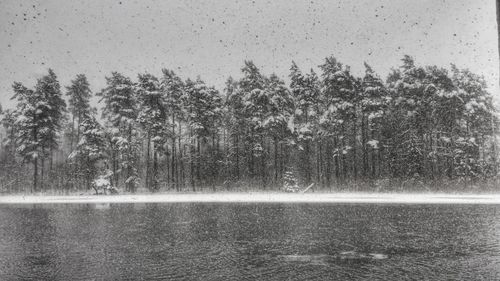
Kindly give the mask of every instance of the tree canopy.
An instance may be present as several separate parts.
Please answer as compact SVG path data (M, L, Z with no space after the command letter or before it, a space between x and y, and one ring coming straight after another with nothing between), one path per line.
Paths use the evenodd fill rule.
M101 116L91 107L92 91L85 75L79 73L66 88L66 101L62 95L57 77L52 70L36 81L35 87L31 89L18 82L13 83L13 99L17 101L16 108L3 110L2 121L4 131L0 158L3 166L23 173L27 170L7 163L31 163L33 168L33 189L38 190L46 182L65 190L89 187L91 181L105 172L112 175L112 185L133 192L142 187L152 191L173 189L182 190L224 189L228 190L255 189L281 189L290 177L297 186L316 183L316 188L331 190L399 190L484 189L498 185L498 112L483 77L452 65L448 68L420 65L410 56L405 56L384 81L366 62L364 75L356 78L349 66L329 55L319 67L320 74L313 70L303 71L292 61L287 83L275 74L265 74L251 61L245 61L237 79L229 77L222 92L216 89L199 78L184 80L171 70L162 69L159 76L143 72L134 80L114 71L106 78L106 86L95 95L100 99ZM45 173L46 161L55 162L54 173ZM56 179L69 176L72 180L62 181Z

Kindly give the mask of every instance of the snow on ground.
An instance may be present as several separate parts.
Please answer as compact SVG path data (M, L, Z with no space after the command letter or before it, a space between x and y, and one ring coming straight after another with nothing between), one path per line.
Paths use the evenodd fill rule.
M135 195L131 194L123 195L94 195L56 196L14 195L0 196L0 204L34 204L45 203L49 204L60 203L177 203L190 202L213 203L360 203L405 204L500 204L500 194L451 194L441 193L437 194L427 193L321 193L295 194L273 193L194 193L190 194L168 193L163 194L147 194Z

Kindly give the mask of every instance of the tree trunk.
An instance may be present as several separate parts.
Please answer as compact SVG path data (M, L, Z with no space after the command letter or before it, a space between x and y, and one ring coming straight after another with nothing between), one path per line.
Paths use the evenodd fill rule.
M77 139L76 137L77 145L80 139L80 132L81 118L81 114L82 113L78 112L78 116L77 131Z
M309 185L311 181L312 177L312 172L313 168L311 167L311 163L310 158L311 158L310 154L311 154L310 144L310 140L308 138L305 142L305 163L304 161L305 169L305 179L307 184Z
M190 129L190 138L191 142L190 151L190 176L191 184L193 192L195 192L196 191L194 175L194 162L195 144L195 140L192 131L192 129Z
M286 158L285 149L286 149L285 147L286 145L282 143L280 143L280 152L281 150L280 156L281 154L280 161L280 174L279 178L282 182L285 171L285 167L286 163L285 162Z
M261 162L261 173L262 187L265 189L267 185L266 180L266 146L265 139L262 135L261 138L262 147Z
M255 177L254 164L255 160L254 159L254 150L253 152L254 147L252 146L254 146L253 139L250 144L250 148L248 150L250 155L249 160L249 173L251 178L253 179Z
M335 175L337 183L340 181L340 158L339 154L340 154L339 142L338 137L335 137L334 139L334 143L335 155L333 156L335 160L334 159L335 165ZM328 150L327 155L331 155L331 147L328 147L327 150ZM330 146L330 143L328 143L328 146Z
M239 166L240 168L239 153L239 135L240 134L236 133L234 139L235 137L235 150L236 162L235 166L236 176L237 180L240 181L240 171Z
M119 184L119 176L117 171L118 169L117 158L116 154L116 150L113 145L111 146L112 162L113 176L114 180L114 184L117 188Z
M70 139L70 150L72 153L73 149L74 133L75 120L75 116L76 115L72 114L72 122L71 135L69 139Z
M310 140L308 137L305 141L305 153L304 157L305 163L305 179L307 184L309 185L311 181L311 177L312 171L310 163ZM309 124L309 115L308 117L309 110L307 106L304 108L305 116L305 124Z
M44 189L44 167L45 161L44 156L42 156L41 161L41 167L40 184L40 190L43 191ZM42 148L42 154L44 153Z
M127 177L126 182L128 182L126 185L128 190L133 193L135 192L135 186L134 181L131 181L131 177L133 176L132 165L132 126L133 125L129 124L128 131L128 140L129 146L128 145L127 165Z
M151 134L150 130L148 130L147 137L147 142L146 161L146 169L145 184L147 189L150 190L151 190L150 181L150 156L151 138Z
M90 162L90 158L88 154L86 157L86 163L87 169L85 177L86 183L86 188L87 190L91 188L91 184L90 184L93 172L92 169L92 163Z
M197 180L200 186L203 187L203 185L201 185L201 148L200 138L198 136L197 140L197 144L196 165L196 172Z
M37 184L38 178L37 180L38 170L38 157L35 157L33 161L34 168L33 177L33 186L32 193L33 191L36 192L37 190Z
M53 168L53 149L54 148L50 147L49 158L49 171L52 172ZM49 175L50 177L50 174Z
M321 171L322 157L322 153L321 140L318 140L317 143L317 149L316 154L317 152L316 159L316 170L317 168L316 175L316 179L317 185L321 184Z
M371 178L374 179L376 178L376 153L377 149L374 147L372 147L372 157L371 174ZM372 124L371 133L371 137L374 141L375 139L375 130Z
M347 165L346 156L348 151L346 150L344 154L344 150L346 149L346 144L345 142L346 138L345 127L343 122L341 126L342 127L342 131L341 136L342 134L342 140L341 144L342 148L341 152L342 158L341 157L342 163L342 184L344 185L346 184L347 174Z
M179 168L178 171L179 174L178 179L179 177L180 189L181 187L183 188L185 184L184 169L183 151L182 148L182 123L180 119L179 122L179 128L178 139L179 137L178 143L179 155L178 160L179 158L178 163Z
M176 140L175 133L175 116L176 115L172 114L172 141L171 148L172 152L171 161L171 180L173 185L177 191L179 190L178 188L176 174L176 167L175 163L176 159L176 146L175 144Z
M358 176L358 172L357 153L357 117L358 116L354 115L353 122L353 146L352 145L353 153L353 162L352 160L353 166L352 164L353 170L353 176L355 181L357 180Z
M156 191L159 189L157 176L158 172L158 154L157 150L156 145L157 144L153 143L153 169L152 184L152 188L155 192Z
M218 172L217 167L217 160L215 156L215 135L217 134L216 130L212 135L212 146L210 152L211 157L212 161L211 173L212 177L211 184L213 192L217 191L216 190L215 184L216 178Z
M274 185L278 186L278 141L277 137L274 137Z
M326 147L326 182L327 188L332 189L331 180L331 161L332 155L331 141L328 137ZM335 156L335 165L337 169L338 162L338 158L339 157ZM336 137L335 139L335 147L336 145ZM336 174L337 172L338 168L337 170L336 168Z
M362 125L361 132L362 140L363 160L363 177L366 179L368 171L368 164L367 145L367 127L365 122L369 122L366 119L365 114L363 114L362 117Z
M454 163L455 155L455 145L454 126L456 121L455 106L453 109L453 115L452 122L450 130L450 134L451 162L450 160L448 175L450 179L453 179L454 177L454 173L455 167Z

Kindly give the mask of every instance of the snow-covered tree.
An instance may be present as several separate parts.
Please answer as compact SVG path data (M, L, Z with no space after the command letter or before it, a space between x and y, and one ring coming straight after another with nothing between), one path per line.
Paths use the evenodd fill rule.
M14 115L18 117L14 125L18 130L16 138L17 151L25 162L32 162L33 166L33 184L32 191L37 191L38 183L38 167L40 155L42 154L42 139L40 130L43 130L44 118L44 114L47 110L47 105L40 92L36 92L27 88L20 83L16 82L13 85L14 96L12 97L17 100L17 106L15 110Z
M183 175L182 148L181 144L182 140L182 123L186 121L186 119L183 101L184 101L184 84L182 80L174 71L166 69L162 70L163 75L160 82L161 84L161 89L164 94L164 103L166 108L167 114L165 118L165 127L169 128L167 137L171 138L170 153L171 158L170 161L170 178L173 185L179 190L182 183L181 176Z
M161 88L160 81L154 76L150 74L140 74L138 77L137 91L139 104L139 111L137 119L138 123L141 125L147 136L146 167L146 188L153 190L157 190L159 188L158 183L158 150L164 145L167 133L165 126L165 120L167 116L165 101L165 94ZM150 149L151 142L153 145L153 168L150 172Z
M274 183L277 187L278 181L278 177L281 176L279 172L285 170L279 167L280 158L284 156L280 154L280 145L289 144L292 134L291 129L289 125L292 121L294 110L294 103L290 92L283 81L273 73L269 78L263 91L260 90L261 96L255 96L255 100L247 100L251 106L250 111L257 114L257 123L255 127L258 133L264 137L262 145L264 149L266 146L266 139L272 140L274 147L274 159L273 163L274 173ZM271 153L269 147L266 155ZM254 94L260 93L258 91L253 91ZM254 110L251 107L258 105ZM265 164L260 168L266 168ZM253 95L249 95L250 99ZM261 173L265 175L265 171Z
M378 159L380 157L379 153L382 146L381 139L381 131L387 105L390 102L391 98L383 82L379 76L377 76L371 67L365 63L365 75L361 83L361 98L359 103L362 116L361 119L361 131L363 162L363 170L364 176L367 176L369 169L372 178L375 178ZM368 161L370 157L372 161Z
M15 113L18 118L15 125L18 130L17 141L17 150L22 157L27 162L32 162L34 167L33 178L33 189L37 191L38 177L38 169L39 159L42 159L42 179L43 181L44 161L45 157L49 156L52 161L52 151L58 147L58 142L59 132L61 128L66 105L61 93L59 83L55 74L50 68L49 73L38 80L34 90L29 89L20 83L14 83L13 87L14 93L14 97L18 102Z
M0 140L2 145L4 149L4 157L0 160L6 163L10 163L15 161L16 145L16 140L17 132L16 121L18 118L18 112L10 109L6 109L1 115L0 123L4 129L5 134L4 139Z
M392 93L394 101L393 123L394 127L398 126L398 128L393 130L392 142L393 146L391 160L391 164L393 172L393 176L402 177L410 177L419 179L425 175L425 157L426 159L424 133L428 124L427 119L430 117L427 115L428 108L424 107L429 103L426 78L427 74L425 68L416 65L412 57L406 55L402 60L402 66L388 77L389 89Z
M293 121L299 145L301 168L304 174L305 182L309 183L311 181L313 172L313 166L311 163L311 144L313 140L317 141L318 147L320 144L318 136L318 118L322 109L320 98L320 85L318 77L315 72L311 69L309 74L304 75L295 63L296 62L292 62L290 77L291 81L290 86L291 92L294 99L295 108ZM319 178L319 169L317 169L317 175ZM319 166L319 154L317 160Z
M90 112L83 112L80 116L80 128L79 128L81 135L78 143L77 143L75 148L68 158L73 161L77 161L81 163L83 172L85 176L86 185L88 189L91 187L91 182L95 179L98 172L97 163L106 157L105 151L106 145L106 141L104 131L102 127Z
M247 110L253 106L258 107L258 104L253 105L248 103L252 98L258 96L265 87L266 79L252 61L245 61L244 66L241 70L243 76L238 83L239 84L238 91L242 98L245 117L245 126L243 136L245 147L245 151L249 152L246 156L249 176L253 178L256 174L255 167L256 169L256 158L257 158L263 155L263 148L260 142L260 138L256 131L254 119L257 112L251 112Z
M137 151L138 147L137 138L136 122L138 111L137 97L134 84L130 79L117 72L112 72L110 77L106 77L107 86L98 95L104 103L103 112L103 116L107 123L110 139L112 164L115 184L116 186L119 180L118 173L120 169L125 169L125 185L127 191L135 192L139 179L136 165L137 159Z
M231 180L240 181L242 174L241 165L244 161L245 156L244 151L245 133L248 127L246 114L244 110L243 93L240 91L238 82L231 77L226 82L225 92L226 96L225 106L227 110L226 125L230 140L229 150L229 155L227 156L232 166Z
M66 103L63 97L57 77L52 69L48 69L48 74L39 79L35 87L35 92L40 93L45 106L45 112L43 112L42 116L43 123L41 128L39 128L42 141L42 180L44 168L43 162L46 156L49 156L50 164L50 168L52 171L53 163L53 153L59 146L59 142L60 132L62 128L66 111Z
M66 94L68 98L68 109L72 116L72 120L70 142L71 149L74 141L78 143L80 139L80 126L83 115L88 115L91 109L90 102L91 95L92 95L89 84L85 75L83 74L78 74L71 82L70 86L66 86ZM76 134L75 131L75 124L76 126Z
M222 111L222 99L218 91L212 87L207 87L203 81L198 78L195 82L188 80L185 84L185 89L184 104L187 111L187 120L191 133L191 176L193 180L195 174L199 185L202 179L202 175L214 175L215 163L208 160L213 160L213 155L215 141L214 136L217 132L220 123ZM202 167L201 163L206 163L211 162L210 167ZM209 150L208 154L202 155L202 150ZM209 139L212 139L212 144L210 147ZM192 181L193 189L196 187ZM212 187L214 183L212 178ZM196 169L193 168L196 164Z
M457 91L451 93L457 95L456 108L454 115L455 122L454 126L455 130L452 144L454 144L454 157L453 164L454 172L464 180L473 180L484 177L491 170L493 170L497 160L495 153L488 153L481 151L481 147L485 147L493 141L495 129L495 120L494 115L495 111L492 98L486 90L487 86L483 77L476 75L465 69L459 69L452 64L452 70L453 74L452 79Z
M227 188L238 186L280 188L283 184L295 187L314 182L320 187L379 188L382 182L397 186L421 186L446 188L450 186L473 186L498 180L498 114L483 77L452 65L450 69L419 65L409 56L404 56L400 67L392 70L384 82L367 63L363 77L355 77L348 66L329 56L320 67L320 77L314 71L302 72L294 62L290 69L290 83L288 87L278 75L264 75L252 61L245 61L238 79L229 78L222 94L199 79L182 81L172 70L163 69L160 77L140 73L136 83L115 71L107 78L105 88L99 93L103 118L96 120L96 109L92 108L90 86L84 74L77 75L66 88L70 115L66 113L57 77L52 70L36 81L35 87L30 89L19 83L13 85L16 108L3 111L2 118L2 163L0 177L11 182L14 175L26 173L26 169L7 161L19 159L33 166L33 189L38 191L46 160L55 158L55 172L48 177L55 188L67 188L68 181L92 183L102 165L110 164L113 177L111 184L115 186L124 185L128 191L134 192L139 183L139 175L145 175L146 188L157 191L160 185L182 190L188 182L193 189L223 185ZM78 169L67 169L72 165L56 165L68 159L67 147L73 148L70 159ZM68 127L67 135L59 136L63 124ZM57 149L62 137L67 146ZM26 186L21 180L13 185Z
M356 120L354 99L356 98L356 82L350 73L350 68L337 61L333 56L325 58L325 63L320 66L322 72L322 99L326 107L319 121L323 133L334 141L332 150L330 141L327 141L327 167L326 171L327 177L327 185L330 185L331 164L329 159L333 156L335 163L335 174L337 179L345 180L347 175L347 154L350 153L353 147L349 145L347 135L349 121Z

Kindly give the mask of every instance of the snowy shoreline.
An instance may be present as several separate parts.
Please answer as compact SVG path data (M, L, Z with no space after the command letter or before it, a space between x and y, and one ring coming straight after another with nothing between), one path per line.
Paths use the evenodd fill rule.
M0 196L0 204L39 204L104 203L352 203L375 204L500 204L500 194L456 194L438 193L434 194L430 193L320 193L298 194L276 193L211 193L207 194L195 193L192 194L167 193L163 194L141 194L111 195L107 196L101 195L43 195L39 196L33 195L10 195Z

